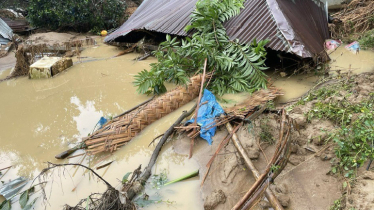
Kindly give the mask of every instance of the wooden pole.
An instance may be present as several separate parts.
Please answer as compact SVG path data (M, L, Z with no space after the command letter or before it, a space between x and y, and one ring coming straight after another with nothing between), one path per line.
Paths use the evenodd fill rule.
M232 136L232 139L235 146L245 161L247 166L251 171L256 180L258 180L259 179L261 175L254 165L252 161L251 161L243 147L236 134L235 132ZM266 188L265 195L267 199L268 199L275 210L283 210L283 208L271 190L268 188L267 190ZM230 122L226 123L226 127L229 133L233 133L233 129L230 123L228 123ZM238 208L235 206L234 206L233 210Z
M203 75L202 77L200 91L197 103L197 107L195 111L195 117L193 125L194 126L197 126L198 111L200 106L200 102L202 97L203 88L205 80L206 71L207 63L207 58L205 58L204 65ZM194 143L196 137L191 137L190 148L189 158L193 157L192 156ZM193 133L196 133L196 127L193 129Z

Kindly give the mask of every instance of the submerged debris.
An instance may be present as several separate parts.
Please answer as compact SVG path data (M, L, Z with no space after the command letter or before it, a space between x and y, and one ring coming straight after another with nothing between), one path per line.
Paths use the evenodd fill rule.
M94 155L106 151L112 152L127 144L136 135L147 126L185 104L189 102L196 97L199 92L200 87L201 75L199 75L191 78L191 83L186 87L178 87L178 88L150 101L127 114L114 119L110 121L100 129L88 137L84 138L84 146L90 154Z
M45 56L51 57L54 56L61 56L68 51L75 49L76 52L80 52L82 47L87 45L94 45L97 43L93 38L89 37L88 38L79 40L75 40L58 44L49 45L45 44L39 44L35 45L31 43L27 43L19 45L15 55L17 59L16 65L10 76L5 79L9 79L15 77L28 75L30 70L30 65Z

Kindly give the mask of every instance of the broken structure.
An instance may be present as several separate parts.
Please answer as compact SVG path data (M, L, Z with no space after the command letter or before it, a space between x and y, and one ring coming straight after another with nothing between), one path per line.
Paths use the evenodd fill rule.
M73 65L72 59L71 58L51 57L44 57L39 60L30 66L29 74L29 78L31 79L50 78L65 70Z
M271 41L266 45L270 49L294 54L301 58L314 58L320 55L326 56L324 49L324 41L329 38L327 16L325 3L319 0L247 0L240 14L227 21L224 25L226 27L228 36L232 39L238 39L243 43L250 43L253 39L260 40L268 39ZM190 36L192 32L187 32L183 29L190 23L190 15L194 11L197 0L145 0L138 8L132 16L118 29L105 38L105 42L137 42L146 35L150 34L155 37L160 35L169 34L179 36Z
M0 18L0 57L2 57L6 55L10 49L11 45L12 38L13 36L13 32L11 28Z

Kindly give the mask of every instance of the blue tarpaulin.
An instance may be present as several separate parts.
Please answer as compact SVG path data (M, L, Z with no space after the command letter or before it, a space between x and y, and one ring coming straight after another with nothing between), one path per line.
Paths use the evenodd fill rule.
M221 106L220 106L216 100L215 96L208 90L204 88L204 92L200 102L200 105L197 116L197 123L201 128L200 133L200 137L208 141L209 145L211 145L212 141L212 136L214 136L215 135L216 127L214 127L208 130L205 128L211 127L214 125L214 121L215 117L219 116L224 113L224 111ZM192 119L186 122L189 123L193 123L195 119Z
M105 117L101 117L99 121L98 122L99 127L100 125L99 129L101 129L103 125L107 122L107 119Z

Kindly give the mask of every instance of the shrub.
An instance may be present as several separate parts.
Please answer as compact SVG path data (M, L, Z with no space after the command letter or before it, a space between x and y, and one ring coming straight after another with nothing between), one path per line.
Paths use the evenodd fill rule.
M360 42L362 48L367 49L374 49L374 28L373 30L366 32L363 36L359 41L359 44ZM374 23L374 20L373 21Z
M125 5L123 1L119 0L67 0L63 1L59 0L29 0L28 17L33 26L46 28L54 30L59 29L65 29L74 30L82 32L91 30L95 32L104 29L108 29L113 27L117 27L120 23L120 19L124 16Z
M230 40L223 25L223 23L239 13L243 6L245 0L199 0L196 4L196 8L191 17L191 25L186 26L185 31L196 30L191 38L187 37L179 42L176 37L173 39L167 34L166 41L160 44L160 48L154 54L159 63L152 64L150 71L145 70L136 75L134 83L139 93L156 94L160 94L166 92L165 82L171 82L179 85L183 85L187 83L190 76L203 71L204 62L207 58L207 65L206 72L214 74L208 88L215 94L222 95L226 93L249 92L262 88L266 88L267 79L263 71L268 68L264 65L266 57L266 51L264 47L268 42L268 40L259 41L253 40L251 44L243 44L237 40Z

